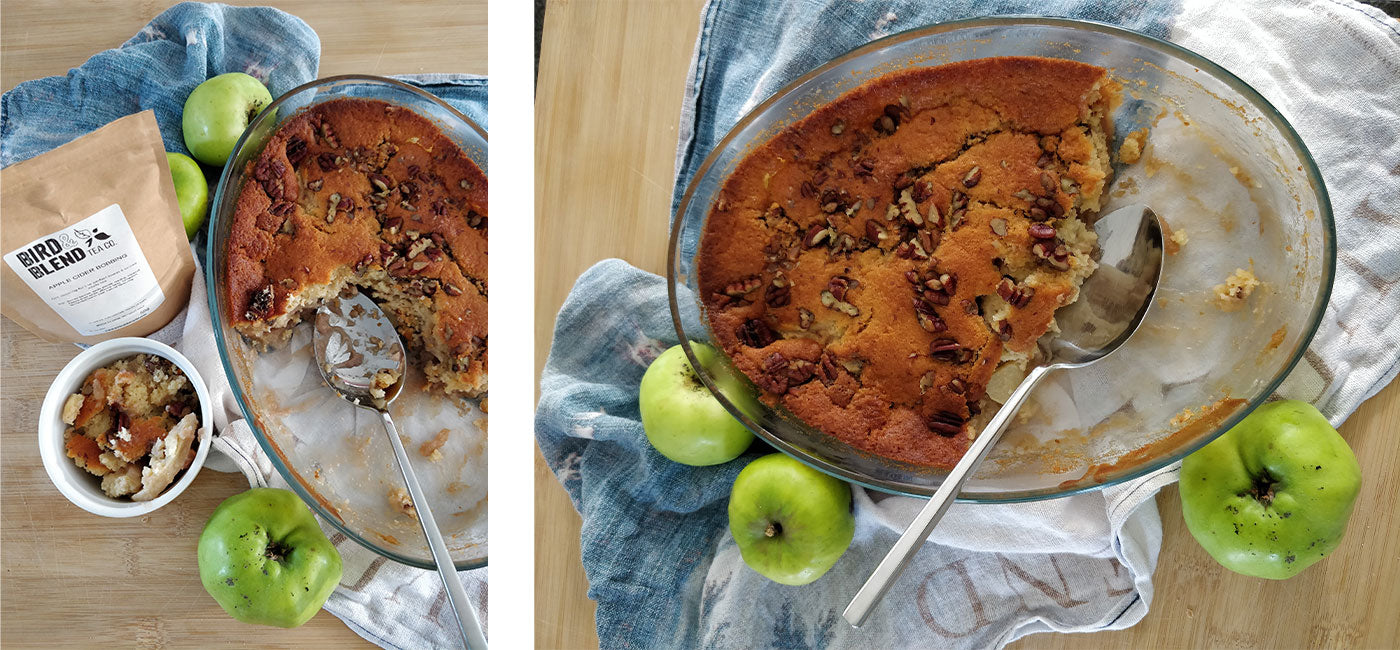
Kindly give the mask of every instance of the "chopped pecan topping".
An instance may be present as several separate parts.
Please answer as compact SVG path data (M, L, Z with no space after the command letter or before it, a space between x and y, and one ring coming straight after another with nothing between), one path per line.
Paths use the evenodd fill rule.
M1059 203L1048 197L1038 197L1035 201L1036 207L1040 208L1052 218L1058 218L1063 216L1064 211Z
M294 208L294 204L288 201L278 201L273 203L269 209L269 212L274 215L284 217L290 214Z
M844 132L845 124L843 120L839 120L830 127L830 131L832 135L840 135Z
M850 206L849 195L844 189L827 189L822 192L820 201L821 209L824 213L831 214L845 210Z
M1001 236L1005 236L1008 231L1007 227L1008 225L1006 220L1000 217L991 219L989 225L994 234Z
M936 315L928 315L916 309L916 318L921 328L930 333L940 333L946 331L947 327L946 322Z
M791 300L791 288L788 286L770 286L765 295L765 302L769 307L777 308L787 306Z
M372 173L368 175L368 179L378 194L387 194L391 187L391 183L390 179L382 174L376 173Z
M902 109L899 105L891 104L885 107L884 113L873 122L872 127L876 132L885 135L892 135L897 129L899 125L901 117Z
M859 308L852 304L836 298L830 290L823 290L821 293L821 300L823 305L833 310L842 312L852 317L857 317L860 313Z
M288 139L285 149L285 153L288 160L294 166L301 162L308 155L307 145L304 139L297 136L293 136Z
M1051 225L1043 223L1033 223L1028 228L1028 232L1034 239L1056 239L1056 229Z
M798 311L799 317L799 326L803 329L809 329L814 320L814 314L808 309L799 307Z
M269 283L251 293L246 311L244 315L245 320L253 321L266 319L271 313L275 299L275 288Z
M835 231L823 224L814 224L808 228L803 240L803 245L807 248L812 248L817 246L824 240L834 236Z
M329 122L321 121L319 128L319 133L326 143L328 145L333 148L339 148L339 143Z
M982 177L980 166L975 166L967 172L962 179L962 184L967 188L971 188L977 185L980 181Z
M757 348L763 348L773 343L777 338L776 334L767 323L759 319L750 319L738 328L736 332L736 337L747 346Z
M934 432L945 437L950 437L955 436L961 433L964 421L961 417L954 413L941 410L926 419L926 425Z
M866 238L873 243L878 243L888 237L883 228L881 228L876 219L870 219L865 222L865 228Z
M755 382L765 391L781 395L788 391L788 379L787 375L788 361L781 353L774 352L764 359L762 368L763 372L754 377Z
M966 363L973 358L973 351L962 346L955 340L948 338L941 338L932 342L930 346L930 356L936 360L959 364Z
M996 320L995 332L1002 341L1009 341L1012 337L1012 326L1010 322L1004 319Z
M831 278L828 284L828 291L838 300L845 300L847 291L852 288L859 287L859 282L853 279L838 275Z
M329 172L338 169L338 161L336 156L333 153L325 152L318 155L317 160L320 169L324 172Z
M724 289L725 294L732 297L741 297L751 292L759 287L762 283L761 278L755 274L728 284Z

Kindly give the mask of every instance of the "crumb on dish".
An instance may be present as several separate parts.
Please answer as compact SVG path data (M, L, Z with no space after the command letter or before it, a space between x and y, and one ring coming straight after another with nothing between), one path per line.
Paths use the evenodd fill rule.
M1186 245L1188 243L1189 239L1185 230L1183 229L1177 229L1172 232L1171 239L1178 247Z
M1229 312L1239 309L1249 297L1261 284L1252 271L1237 268L1227 279L1225 283L1217 285L1213 288L1213 297L1218 307L1223 311Z
M447 441L450 432L448 428L443 428L431 439L426 441L420 445L419 450L420 454L431 461L438 461L442 459L443 455L441 449Z
M393 487L388 492L387 497L391 508L411 517L417 519L416 509L407 491L401 487Z
M1119 149L1119 161L1125 164L1133 164L1139 161L1145 147L1147 133L1147 129L1141 129L1128 134L1125 138Z

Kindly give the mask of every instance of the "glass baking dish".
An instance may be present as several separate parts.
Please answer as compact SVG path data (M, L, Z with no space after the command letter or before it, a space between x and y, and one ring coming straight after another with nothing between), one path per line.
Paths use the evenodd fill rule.
M1147 203L1175 230L1187 231L1189 242L1167 258L1158 295L1141 330L1124 348L1092 367L1055 373L1043 383L959 497L972 502L1008 502L1056 497L1126 481L1169 465L1223 433L1271 395L1303 355L1328 304L1335 260L1334 228L1327 192L1312 158L1293 128L1262 96L1222 67L1177 45L1110 25L1058 18L996 17L944 23L897 34L863 45L799 77L744 116L706 158L687 187L672 224L668 263L670 305L676 330L693 365L698 361L688 342L712 340L697 294L696 255L711 205L729 173L748 151L838 96L874 78L898 70L994 56L1037 56L1069 59L1102 66L1123 86L1123 101L1114 114L1115 153L1125 134L1144 127L1152 130L1142 162L1118 166L1104 212L1129 203ZM737 372L721 354L717 362L699 370L703 382L737 418L771 445L822 471L869 488L906 495L931 496L946 472L899 462L858 450L809 426L786 411L725 393L726 384L755 390L750 382L716 382L716 374ZM1248 310L1227 314L1210 305L1211 289L1238 268L1251 269L1265 284L1251 297Z
M281 123L308 106L344 97L379 99L429 118L485 172L487 168L487 136L483 130L449 104L417 88L392 79L362 75L344 75L309 82L281 96L249 125L224 169L213 201L206 263L206 279L215 336L227 378L244 417L277 471L320 517L356 542L396 562L433 570L432 558L417 521L391 507L387 492L403 485L379 416L341 400L322 381L309 348L311 324L299 324L288 346L262 352L231 328L226 289L227 244L238 194L248 178L246 169ZM487 522L486 417L478 401L450 398L439 391L415 390L423 384L423 373L410 371L404 391L391 408L458 571L487 564ZM415 450L445 427L451 431L438 462L424 459Z

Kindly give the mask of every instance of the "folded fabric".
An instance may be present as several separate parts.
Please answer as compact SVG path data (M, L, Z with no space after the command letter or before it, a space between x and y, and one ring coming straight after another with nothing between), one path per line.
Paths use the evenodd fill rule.
M663 280L614 260L601 263L582 275L558 316L553 347L542 378L535 432L543 454L582 514L582 558L597 608L598 633L605 647L820 647L999 646L1033 632L1115 629L1135 624L1148 610L1161 531L1153 495L1176 478L1174 468L1103 490L1047 502L998 506L955 504L864 628L853 631L838 614L924 501L856 490L857 530L851 549L828 575L808 587L777 586L744 567L726 527L725 502L731 480L764 446L727 465L698 469L671 463L649 448L637 418L636 388L647 363L675 341ZM1400 85L1400 27L1377 10L1339 0L1320 0L1283 7L1261 2L979 2L955 7L909 1L877 4L822 0L712 1L705 6L683 107L673 208L704 157L743 114L803 72L868 40L920 25L980 15L1015 14L1055 15L1106 21L1181 43L1234 71L1272 101L1296 127L1324 172L1336 216L1340 259L1329 313L1309 352L1278 393L1315 402L1335 425L1394 377L1400 360L1400 330L1386 327L1399 313L1400 223L1394 219L1400 200L1400 121L1392 91Z
M99 53L68 74L21 83L0 99L0 162L6 165L43 153L129 113L154 109L168 151L186 152L181 131L182 104L191 90L208 77L230 71L243 71L264 81L274 98L316 77L321 47L315 32L297 17L272 8L236 8L218 4L182 3L162 13L119 48ZM324 607L363 637L381 646L395 648L450 647L461 643L438 573L397 564L364 548L323 522L323 526L341 555L344 567L343 580ZM252 486L286 487L254 437L232 395L214 341L202 264L205 259L202 234L194 255L199 265L185 312L151 337L172 344L193 361L206 381L213 402L216 433L206 467L220 471L242 471ZM439 96L485 129L488 85L484 76L435 74L399 78ZM461 572L464 586L485 627L487 569Z

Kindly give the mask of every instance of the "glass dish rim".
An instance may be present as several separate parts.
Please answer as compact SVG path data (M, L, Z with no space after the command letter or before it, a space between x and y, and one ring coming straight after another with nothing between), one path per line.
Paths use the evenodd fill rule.
M1219 437L1269 399L1305 354L1321 324L1333 287L1336 259L1336 234L1329 194L1316 163L1299 134L1277 108L1250 85L1221 66L1181 45L1119 26L1098 21L1028 15L1007 15L954 20L910 29L856 46L800 75L744 114L712 148L690 179L671 222L667 260L668 303L679 342L693 368L702 368L686 334L678 303L677 270L681 221L695 197L698 181L711 169L719 154L731 147L738 134L778 101L830 69L898 43L969 28L1043 26L1077 29L1110 35L1170 54L1231 87L1249 101L1278 131L1303 164L1305 175L1317 196L1319 217L1324 228L1322 274L1306 328L1289 360L1281 366L1263 391L1220 423L1215 430L1178 449L1093 484L991 493L960 493L956 501L974 503L1016 503L1058 498L1097 490L1148 475L1174 463ZM771 446L811 467L836 478L882 492L921 498L928 498L938 486L916 493L885 481L872 479L812 456L781 439L748 417L717 389L707 371L697 371L702 383L734 417Z
M244 393L233 372L222 327L214 319L218 312L218 290L214 269L216 252L211 241L206 241L205 264L205 285L215 339L223 371L244 419L273 466L296 494L322 519L360 545L386 558L405 565L428 570L437 569L432 561L412 558L381 547L360 535L325 510L300 482L294 471L287 467L278 451L258 425ZM211 204L211 210L221 205L225 194L237 171L232 163L243 149L250 135L290 98L307 91L349 82L392 87L415 94L448 111L450 115L459 119L486 142L488 134L472 120L443 100L410 84L391 78L374 75L345 74L316 79L302 84L282 94L257 115L240 136L222 170ZM476 560L454 563L455 570L462 571L488 566L488 556ZM208 231L212 239L214 220L219 214L210 214Z

